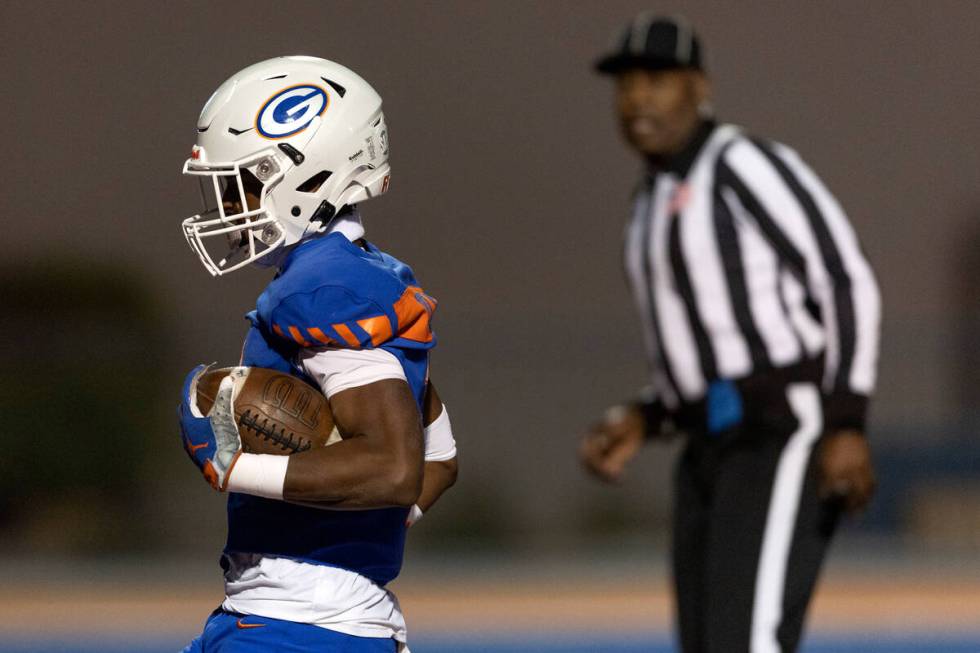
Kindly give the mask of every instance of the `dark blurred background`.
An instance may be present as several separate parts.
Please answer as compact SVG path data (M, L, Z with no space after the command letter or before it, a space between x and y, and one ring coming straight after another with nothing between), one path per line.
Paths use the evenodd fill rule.
M627 19L642 8L687 14L705 39L719 117L792 145L814 166L847 209L880 280L884 298L883 348L870 432L879 464L880 494L871 512L847 527L842 550L869 542L898 552L951 551L975 562L980 546L980 392L980 119L980 4L968 1L649 3L620 0L561 2L241 2L7 2L0 4L2 233L0 361L0 559L17 564L96 559L214 559L223 541L223 500L208 489L180 451L173 411L183 373L200 361L236 362L249 310L269 273L252 269L212 280L185 245L178 224L199 209L195 183L179 173L194 141L197 114L218 83L248 64L280 54L311 54L342 62L366 78L383 96L392 142L393 185L387 196L362 205L370 239L413 265L426 290L440 300L432 374L451 410L462 462L459 484L411 535L410 557L462 550L515 559L616 547L659 550L665 540L672 448L649 448L622 488L601 488L580 474L574 452L579 435L604 407L633 393L645 380L640 332L620 269L621 232L639 165L620 142L613 119L610 81L592 74L591 63Z

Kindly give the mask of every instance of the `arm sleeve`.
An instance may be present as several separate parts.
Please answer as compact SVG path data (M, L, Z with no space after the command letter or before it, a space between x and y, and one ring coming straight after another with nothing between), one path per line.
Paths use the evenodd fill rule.
M424 458L426 462L451 460L456 457L457 451L451 424L446 407L443 403L441 414L435 420L424 429L425 447L425 454Z
M300 366L306 374L315 380L328 399L341 391L387 379L407 379L402 366L394 355L384 349L360 350L319 348L301 350L299 357ZM426 461L445 461L456 457L457 451L448 411L443 404L441 413L424 431Z
M761 230L787 264L797 275L819 307L826 342L823 387L825 398L825 429L854 428L863 430L868 401L875 387L880 325L880 297L872 270L861 250L855 233L840 205L812 170L790 149L782 145L741 140L731 146L719 162L718 181L732 188L757 222Z
M299 354L299 363L304 372L318 384L327 399L341 391L387 379L407 379L400 362L394 355L383 349L356 350L319 348L301 350Z

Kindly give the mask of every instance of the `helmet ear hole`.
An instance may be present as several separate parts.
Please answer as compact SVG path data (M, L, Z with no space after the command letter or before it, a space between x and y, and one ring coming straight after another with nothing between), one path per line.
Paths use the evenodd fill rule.
M310 177L296 188L297 192L311 193L316 192L327 180L331 176L332 172L330 171L323 170Z

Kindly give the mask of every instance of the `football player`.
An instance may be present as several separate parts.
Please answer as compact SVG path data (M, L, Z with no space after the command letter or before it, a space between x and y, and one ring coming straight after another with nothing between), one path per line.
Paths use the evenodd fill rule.
M437 302L420 287L409 267L366 241L357 204L388 191L389 174L387 130L378 93L358 75L339 64L313 57L281 57L249 66L222 84L206 103L197 124L198 140L182 171L199 179L206 210L182 222L184 236L211 275L222 275L250 264L277 268L276 275L258 299L244 344L241 365L277 369L306 379L324 391L342 439L333 445L286 456L243 453L233 413L235 388L231 376L223 381L208 417L196 407L196 381L206 368L197 366L185 379L179 413L184 448L211 485L227 495L228 535L222 558L226 597L207 621L203 632L184 651L312 651L391 652L405 649L406 630L396 597L384 587L400 572L407 527L421 516L456 479L456 448L447 412L428 376L428 355L435 342L430 323Z

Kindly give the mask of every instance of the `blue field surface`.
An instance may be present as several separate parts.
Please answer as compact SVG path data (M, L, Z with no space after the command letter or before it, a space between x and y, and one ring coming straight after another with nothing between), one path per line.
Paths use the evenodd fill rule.
M416 638L411 643L413 653L676 653L673 643L662 635L645 637L611 638L573 638L566 635L548 639L536 634L526 638L518 638L513 635L500 639L484 637L468 638L457 636L450 638ZM898 637L893 633L879 638L869 633L858 637L813 637L804 644L801 653L980 653L980 630L975 634L952 637L920 635ZM0 640L0 651L7 653L173 653L179 650L184 642L128 642L124 641L104 642L93 641L81 642L52 641L48 642L17 642Z

